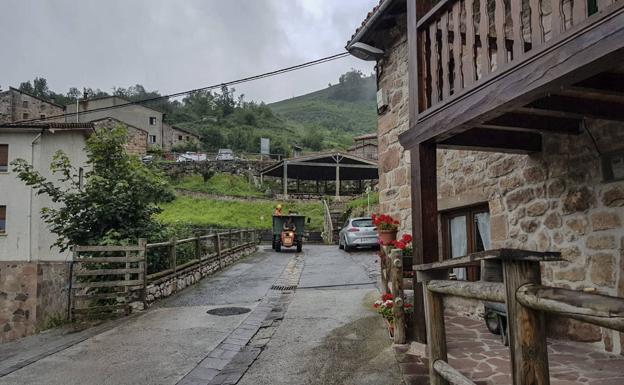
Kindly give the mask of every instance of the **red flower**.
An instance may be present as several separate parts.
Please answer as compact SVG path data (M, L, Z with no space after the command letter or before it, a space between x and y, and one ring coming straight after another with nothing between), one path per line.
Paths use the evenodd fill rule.
M392 300L393 299L393 295L391 293L387 293L382 295L382 301Z
M405 249L406 245L405 242L401 241L398 241L394 243L394 246L399 249L401 250Z
M410 243L413 239L411 235L409 234L404 234L402 238L402 241L406 243Z
M374 308L378 308L380 305L377 303L376 302L373 306Z
M377 218L376 214L372 214L371 217L371 218L374 222Z
M404 308L411 308L412 306L413 305L409 303L405 303L404 306Z

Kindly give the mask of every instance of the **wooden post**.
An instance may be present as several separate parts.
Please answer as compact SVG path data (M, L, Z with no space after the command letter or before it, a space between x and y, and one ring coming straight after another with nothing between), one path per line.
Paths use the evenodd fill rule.
M379 253L380 259L381 283L381 288L382 294L386 294L390 292L389 288L388 279L388 267L387 269L389 257L386 252L388 247L382 246Z
M411 150L412 217L414 265L437 262L438 258L438 216L437 207L436 152L435 144L423 144L418 145ZM413 328L413 340L422 343L426 343L426 329L423 297L423 287L414 276L414 310L411 315Z
M170 259L171 267L173 271L173 274L175 274L177 270L176 249L177 240L175 236L171 238L170 243Z
M394 344L406 344L406 321L404 308L403 283L403 271L402 254L401 250L395 249L390 252L390 267L392 283L392 292L394 300L393 312L394 320Z
M143 293L142 298L144 305L144 310L146 310L148 305L147 300L147 287L148 265L146 247L147 243L147 239L143 238L139 238L138 244L141 249L138 253L138 257L142 258L142 262L138 263L142 273L139 274L139 279L142 280L143 289Z
M215 241L216 245L215 244L218 259L219 263L219 268L222 268L222 254L221 247L222 249L221 243L220 234L217 230Z
M522 306L516 299L516 292L522 286L529 283L539 285L541 281L539 262L522 260L503 260L503 274L506 291L506 301L512 372L513 385L549 385L549 372L547 348L547 340L544 316L542 312Z
M202 256L201 238L200 235L198 235L196 236L195 245L195 258L199 261L201 262Z
M423 285L426 315L427 348L428 354L430 378L430 385L448 385L448 381L438 374L434 367L435 362L441 360L448 363L445 328L444 311L443 295L435 293L427 289L427 281L441 277L444 272L436 271L423 273L418 274Z
M228 249L230 249L231 250L233 246L233 234L232 229L229 229L228 232Z
M287 167L288 169L288 164L285 160L283 163L283 175L282 179L283 187L283 194L286 199L288 196L288 174Z

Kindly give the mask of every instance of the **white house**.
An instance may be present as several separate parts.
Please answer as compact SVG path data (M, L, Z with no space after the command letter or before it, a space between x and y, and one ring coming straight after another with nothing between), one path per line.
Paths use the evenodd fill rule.
M38 195L12 172L10 164L13 160L20 158L27 161L44 176L52 180L56 178L50 170L50 164L56 151L61 150L66 152L75 167L85 167L87 159L85 149L87 136L93 131L93 123L41 123L0 125L0 294L0 343L33 333L37 327L45 324L47 317L64 312L66 304L67 262L72 257L68 253L51 246L57 239L40 217L42 207L49 207L53 204L46 195Z

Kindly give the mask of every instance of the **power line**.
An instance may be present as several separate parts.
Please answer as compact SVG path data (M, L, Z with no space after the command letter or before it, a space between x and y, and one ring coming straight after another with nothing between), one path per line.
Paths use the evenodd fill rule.
M83 111L78 113L88 113L120 108L132 105L139 105L160 100L173 98L202 91L206 91L253 81L286 73L321 64L349 56L349 52L344 52L300 64L264 73L243 78L199 88L151 98L135 101L129 101L126 103ZM20 121L16 123L24 123L37 122L49 120L68 116L71 114L63 113L65 114Z

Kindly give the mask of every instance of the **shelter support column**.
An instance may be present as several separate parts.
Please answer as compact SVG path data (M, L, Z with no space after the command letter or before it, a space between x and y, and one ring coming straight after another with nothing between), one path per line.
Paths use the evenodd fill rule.
M284 160L283 167L283 176L282 180L283 184L283 193L284 197L287 197L288 195L288 173L287 169L288 167L288 163L285 161Z
M436 262L439 260L438 251L438 218L437 195L436 156L436 145L432 143L420 143L410 150L411 160L411 173L413 248L413 265ZM414 310L412 314L412 337L416 342L426 343L426 330L424 306L423 285L414 277Z
M336 188L335 195L338 200L340 197L340 166L338 165L336 165Z

